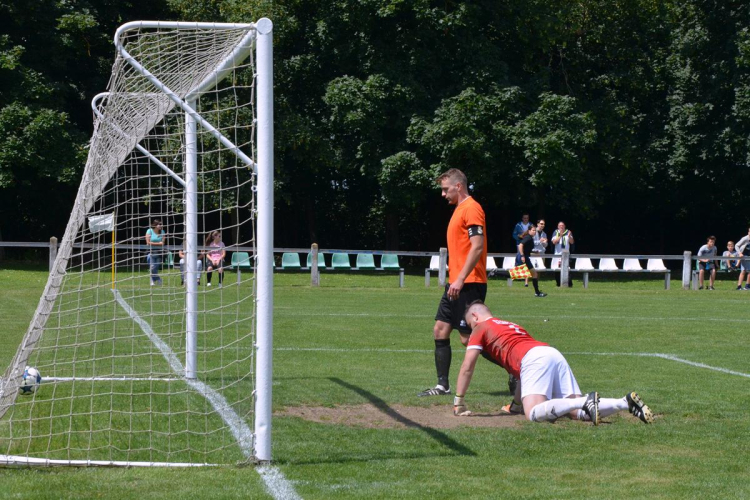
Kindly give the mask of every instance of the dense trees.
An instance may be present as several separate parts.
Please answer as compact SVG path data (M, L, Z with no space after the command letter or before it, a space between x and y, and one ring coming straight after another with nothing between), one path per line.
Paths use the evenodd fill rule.
M278 246L306 246L316 240L322 247L415 249L434 250L444 243L444 228L449 212L431 180L442 170L454 165L468 172L475 195L487 209L491 251L509 251L512 225L523 209L553 222L563 218L576 233L580 251L678 252L698 246L709 232L725 240L743 235L749 220L741 194L750 177L750 7L743 1L565 0L482 0L468 1L388 0L255 1L209 0L116 3L100 0L37 3L34 9L16 0L0 0L0 14L11 20L0 37L0 230L6 239L42 239L62 232L60 214L67 212L83 162L90 119L88 100L105 86L113 54L110 38L117 24L140 17L244 22L266 15L275 22L276 141ZM37 185L62 187L41 207L33 188Z

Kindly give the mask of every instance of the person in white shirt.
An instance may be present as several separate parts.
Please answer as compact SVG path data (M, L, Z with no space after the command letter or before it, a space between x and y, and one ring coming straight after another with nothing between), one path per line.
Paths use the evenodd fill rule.
M738 281L736 290L743 290L742 285L747 275L747 280L744 289L746 291L750 290L750 265L750 259L742 259L740 263L740 275ZM740 257L743 257L747 249L750 254L750 249L746 248L750 242L750 228L748 228L748 234L742 238L736 243L735 247Z

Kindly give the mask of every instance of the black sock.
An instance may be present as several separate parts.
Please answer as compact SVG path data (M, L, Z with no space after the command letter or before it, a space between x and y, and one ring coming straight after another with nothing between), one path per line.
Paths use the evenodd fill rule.
M532 281L535 291L538 295L540 293L538 285L538 280L537 278L533 278Z
M223 272L220 272L219 275L219 284L222 284L223 282Z
M212 276L212 272L208 271L210 272L207 272L207 283L210 284L211 282Z
M450 344L450 339L435 339L435 362L438 379L438 384L447 389L449 388L449 372L452 356L452 352Z

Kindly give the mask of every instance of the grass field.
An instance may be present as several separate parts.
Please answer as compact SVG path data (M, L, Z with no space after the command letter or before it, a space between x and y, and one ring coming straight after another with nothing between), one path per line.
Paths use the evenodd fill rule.
M502 280L490 282L487 302L496 314L525 326L536 338L554 345L567 357L583 390L596 390L606 397L618 397L636 389L658 416L654 425L648 427L627 415L614 415L599 427L565 420L554 424L523 423L500 429L463 427L455 429L412 428L382 429L315 423L295 417L275 417L273 439L275 464L302 498L750 498L750 418L747 413L750 372L747 362L750 293L735 291L730 281L719 281L717 291L682 291L676 281L668 292L659 279L644 281L592 281L589 289L559 290L544 280L541 287L551 295L538 300L524 287L507 288ZM434 314L441 291L435 284L426 289L419 273L407 276L406 288L399 290L395 276L323 274L321 288L310 289L308 274L276 274L275 298L274 408L375 404L385 412L395 405L430 407L437 412L449 411L452 398L418 398L415 393L435 383L431 333ZM0 498L269 498L265 485L253 468L225 467L207 470L0 470ZM26 329L47 277L43 269L0 269L0 314L4 326L0 336L0 364L6 367ZM467 401L472 411L493 412L509 401L505 372L480 359ZM457 338L453 338L453 382L463 355Z

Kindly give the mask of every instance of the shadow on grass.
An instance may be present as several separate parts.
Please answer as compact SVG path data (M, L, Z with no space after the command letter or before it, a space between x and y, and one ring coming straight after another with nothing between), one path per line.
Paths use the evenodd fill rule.
M359 387L344 381L338 378L332 377L329 380L357 393L390 418L401 423L410 428L417 428L439 443L448 448L456 454L466 456L476 456L475 452L438 430L433 428L425 427L393 410L385 401L373 394Z

